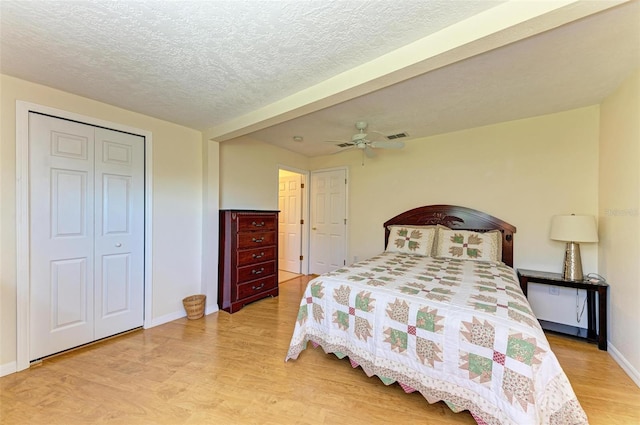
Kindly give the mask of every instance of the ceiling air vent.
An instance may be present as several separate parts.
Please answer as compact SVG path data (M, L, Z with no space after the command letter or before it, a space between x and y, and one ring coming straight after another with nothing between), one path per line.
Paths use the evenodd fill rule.
M409 136L408 133L404 132L399 133L390 135L387 135L386 138L390 140L402 138L408 137Z

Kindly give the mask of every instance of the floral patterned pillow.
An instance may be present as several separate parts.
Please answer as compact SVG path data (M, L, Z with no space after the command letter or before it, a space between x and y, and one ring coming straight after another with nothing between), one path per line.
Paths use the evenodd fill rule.
M471 231L449 229L443 226L438 226L437 239L435 243L435 256L438 257L479 260L485 261L502 262L502 234L497 230L482 233Z
M434 245L436 226L388 226L390 233L386 250L388 252L410 253L425 256L431 256Z

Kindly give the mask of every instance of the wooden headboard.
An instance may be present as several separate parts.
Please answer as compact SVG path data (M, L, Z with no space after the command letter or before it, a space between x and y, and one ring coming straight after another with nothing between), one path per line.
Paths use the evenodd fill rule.
M432 205L415 208L402 213L390 219L384 223L385 231L385 248L387 245L390 232L387 226L394 225L433 225L440 224L453 229L466 230L470 230L480 232L484 232L492 230L499 230L502 235L502 261L513 268L513 235L516 231L516 227L488 214L472 209L460 206L444 205Z

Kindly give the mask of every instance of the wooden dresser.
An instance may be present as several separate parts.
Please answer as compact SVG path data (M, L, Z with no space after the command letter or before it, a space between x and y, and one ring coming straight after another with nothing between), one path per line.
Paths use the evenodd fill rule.
M278 296L278 211L250 210L220 210L220 230L218 301L220 309L233 313L239 310L248 303L270 296Z

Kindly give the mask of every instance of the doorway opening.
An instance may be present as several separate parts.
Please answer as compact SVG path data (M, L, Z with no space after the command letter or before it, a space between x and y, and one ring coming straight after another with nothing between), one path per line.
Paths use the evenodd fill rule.
M308 213L306 205L308 198L307 191L308 183L308 172L281 166L279 170L278 183L278 205L279 211L278 238L278 279L279 283L295 278L308 272L307 254L308 246L306 226Z

